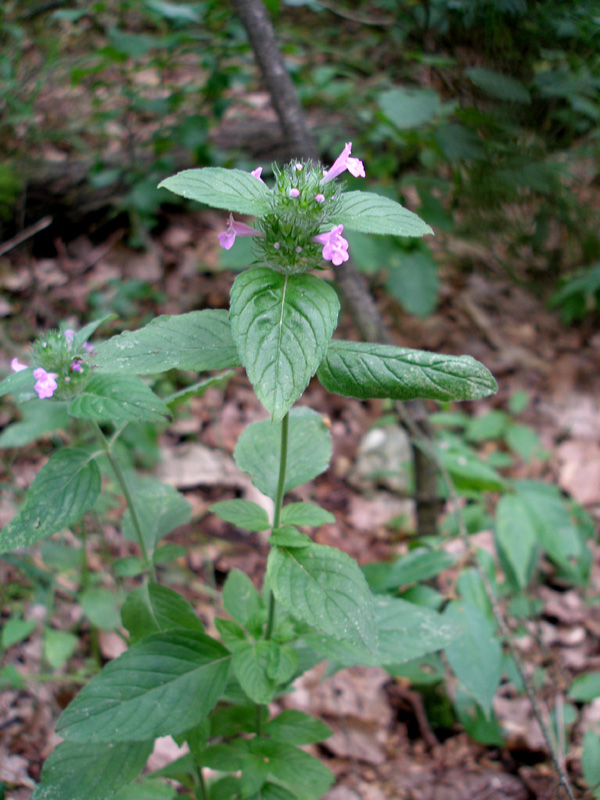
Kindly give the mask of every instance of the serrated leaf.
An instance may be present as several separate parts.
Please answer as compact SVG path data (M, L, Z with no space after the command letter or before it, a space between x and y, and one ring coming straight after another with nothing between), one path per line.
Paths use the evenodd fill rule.
M279 421L303 392L324 356L337 322L339 303L335 290L319 278L309 274L284 275L269 268L257 267L240 274L235 280L231 292L230 320L232 333L242 363L260 401L269 412L274 422Z
M5 427L0 435L0 449L22 447L34 441L40 437L56 430L67 427L69 419L65 402L50 402L38 399L24 403L21 410L23 415L22 419Z
M517 494L524 502L535 526L538 541L552 560L556 563L566 566L570 565L570 560L579 557L581 553L581 542L577 528L565 506L564 500L558 487L538 481L516 481L515 486Z
M289 525L284 526L274 529L269 540L269 544L273 546L300 548L306 547L312 544L310 537L303 533L293 526Z
M171 785L167 785L163 782L155 778L144 778L141 780L137 780L131 784L122 788L114 797L113 800L175 800L179 795L175 786ZM183 781L193 771L193 760L190 756L190 763L187 769L183 768Z
M497 391L497 385L492 375L485 367L470 356L451 356L387 345L335 340L331 342L326 355L317 372L318 380L331 392L360 399L385 398L404 400L419 398L445 401L454 400L469 400L485 397Z
M340 200L340 209L335 215L335 223L344 225L348 230L374 234L414 237L419 237L428 234L433 234L433 229L415 214L389 198L373 193L357 191L343 193Z
M445 649L446 656L453 671L466 690L479 704L488 718L490 714L494 697L502 676L503 660L502 646L499 641L494 622L476 607L454 601L449 604L444 613L446 620L458 626L460 633Z
M328 637L321 637L317 634L303 635L304 641L324 656L343 666L361 665L366 666L391 666L412 660L437 651L445 647L456 638L459 632L458 627L433 610L391 596L375 595L374 600L375 625L378 639L378 649L371 653L362 646L345 642L337 642Z
M195 200L208 206L242 214L259 215L267 213L270 209L270 199L271 193L263 182L250 174L240 170L215 167L185 170L162 181L158 186L188 199Z
M171 417L170 409L151 389L138 378L132 375L117 375L106 374L93 377L82 393L71 402L68 413L73 417L93 420L99 422L127 423L132 422L163 422Z
M330 433L322 418L317 412L305 407L291 409L289 416L289 426L287 464L284 492L287 492L311 480L326 470L330 461L332 450ZM264 494L274 499L276 495L281 447L281 422L273 423L268 420L250 424L239 437L234 453L235 461L241 470L250 474L253 484Z
M224 387L229 378L235 373L231 370L227 371L197 382L179 391L173 393L164 399L164 402L171 408L179 405L194 397L201 397L211 386L219 386Z
M209 309L175 316L160 316L136 332L125 332L97 346L91 358L97 371L113 373L121 371L136 375L154 374L177 368L185 370L203 371L238 366L240 362L231 334L231 330L227 312L223 310Z
M0 534L0 553L8 552L15 549L29 546L42 539L66 528L81 518L94 504L100 492L101 477L99 468L88 452L80 449L66 448L55 453L38 473L29 489L25 503L14 518L7 524Z
M116 314L108 314L85 325L81 330L77 331L73 339L72 347L74 352L79 352L98 327L108 321L116 318Z
M406 585L431 578L454 563L454 557L442 550L430 550L423 548L418 548L394 561L382 562L375 562L364 566L363 571L373 592L378 593L386 592L391 590L395 591Z
M32 800L108 800L125 784L133 780L143 768L153 748L153 742L128 742L116 744L98 744L63 742L57 746L53 753L46 760L40 782L32 794Z
M505 495L499 501L496 508L496 525L495 530L497 544L503 556L509 564L520 588L524 589L530 581L538 552L538 545L535 527L527 507L522 498L516 495Z
M262 600L256 588L249 577L238 569L232 569L228 575L223 588L223 606L232 618L245 627L249 620L261 611L263 607Z
M281 660L291 653L295 656L295 652L288 647L284 648L272 641L257 641L252 643L246 642L236 647L232 661L233 670L244 691L250 699L259 704L268 704L273 698L278 683L283 683L292 676L297 663L297 657L288 670L280 672Z
M468 490L477 492L484 491L502 491L506 489L506 480L491 466L477 457L469 451L448 451L442 448L438 448L437 453L445 468L450 474L455 483L457 489L461 491Z
M121 610L121 616L124 627L129 631L132 644L154 633L175 628L183 628L203 632L203 626L190 604L179 594L170 588L154 583L149 583L133 590L128 596Z
M317 527L327 523L332 523L336 521L334 515L319 506L305 502L289 503L283 507L280 520L282 526L287 524L292 525Z
M294 709L290 709L282 712L268 723L264 732L266 736L279 741L297 745L304 745L321 742L331 736L333 732L325 723L303 712Z
M60 735L72 741L104 742L143 741L160 736L180 733L193 727L208 715L220 697L226 685L231 656L222 645L204 634L193 630L169 630L147 637L117 659L108 663L100 674L84 687L59 719L56 728Z
M243 529L256 532L267 530L270 526L269 519L265 509L253 502L240 499L218 502L212 505L209 510L220 518Z
M295 617L337 639L359 643L368 650L376 650L377 638L373 607L373 598L361 570L353 559L335 548L312 544L303 548L284 548L274 547L269 554L267 570L268 581L277 601Z
M149 553L153 552L158 541L179 526L189 523L191 516L191 505L180 492L170 485L148 476L141 476L129 473L127 479L134 498L134 502L140 523L144 542ZM137 541L137 536L130 509L127 509L123 516L123 534L132 541Z

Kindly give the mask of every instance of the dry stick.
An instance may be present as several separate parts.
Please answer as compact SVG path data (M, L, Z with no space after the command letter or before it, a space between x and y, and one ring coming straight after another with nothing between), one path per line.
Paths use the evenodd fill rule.
M510 651L522 681L536 719L539 725L561 784L570 800L576 800L570 782L563 765L561 755L554 741L548 726L544 720L536 692L527 673L522 659L512 639L512 634L504 613L495 595L487 575L478 560L474 558L474 565L482 581L486 595L491 605L497 626ZM407 414L401 403L396 403L396 409L398 414L422 448L427 449L440 471L449 491L450 501L456 513L460 539L469 551L471 545L455 487L451 477L436 451L433 440L416 427L412 418Z
M0 256L3 255L44 229L50 226L53 220L52 216L46 216L34 224L0 245Z
M290 156L318 161L318 152L296 92L277 45L274 29L262 0L232 0L232 4L246 30L291 152ZM373 298L364 281L350 261L340 266L333 266L335 279L341 290L361 338L366 341L391 343L391 339ZM413 453L416 489L415 496L419 536L434 536L437 532L437 511L436 466L428 454L413 445ZM407 406L425 432L430 433L425 405L422 401L410 401Z

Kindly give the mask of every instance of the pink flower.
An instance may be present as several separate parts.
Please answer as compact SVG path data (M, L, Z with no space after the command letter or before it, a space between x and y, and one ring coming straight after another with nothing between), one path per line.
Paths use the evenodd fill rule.
M316 202L320 203L324 202L325 198L325 196L321 193L319 193L315 195L315 198L314 198Z
M78 373L82 371L83 368L82 363L80 360L77 359L72 362L71 366L71 370Z
M40 399L50 398L58 387L56 379L58 377L56 373L50 373L42 368L38 368L34 370L33 375L36 381L34 388Z
M313 240L324 245L322 253L324 259L330 261L335 265L338 266L349 259L348 251L348 241L341 235L343 231L343 225L338 225L329 232L314 236Z
M241 222L234 221L231 213L230 213L227 225L226 231L218 234L218 238L220 245L223 249L228 250L233 246L236 236L244 237L245 236L263 236L263 233Z
M14 372L19 372L23 370L27 369L27 365L25 365L19 362L18 357L17 359L16 357L11 360L10 364L11 368Z
M299 197L300 193L300 190L296 188L292 188L289 193L290 197L295 198Z
M363 162L356 158L351 158L350 155L352 147L352 143L350 142L345 144L345 147L330 169L324 173L321 183L326 183L334 179L347 170L355 177L365 177L365 171Z
M252 175L252 176L264 183L264 182L261 177L262 172L263 168L259 167L249 173Z
M65 329L64 334L65 338L68 344L72 344L76 334L74 330L72 329Z

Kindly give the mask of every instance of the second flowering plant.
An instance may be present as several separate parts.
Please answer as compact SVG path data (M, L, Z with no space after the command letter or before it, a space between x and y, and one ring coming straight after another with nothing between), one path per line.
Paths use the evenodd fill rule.
M137 781L157 738L169 735L187 747L186 755L153 775L178 781L178 795L203 800L320 800L334 779L323 763L300 748L329 736L326 724L294 709L272 715L272 702L290 692L297 677L327 657L335 666L396 664L446 647L457 634L456 626L434 610L372 590L360 566L342 550L316 543L308 532L335 519L327 510L309 502L286 502L286 494L326 471L332 452L330 433L320 414L306 407L292 408L314 375L328 391L357 398L465 400L494 393L497 384L486 368L469 356L457 357L397 347L332 339L339 312L337 292L313 272L328 262L341 266L349 257L345 230L416 237L432 232L421 219L391 200L369 192L345 191L338 179L345 171L362 178L366 171L348 143L330 169L299 160L277 169L272 189L262 179L260 167L251 173L215 168L188 170L165 180L161 185L181 195L230 212L218 242L228 250L239 236L253 237L256 262L234 280L229 311L208 309L157 318L138 331L122 333L92 348L87 341L101 321L92 322L77 333L65 329L45 335L34 346L29 363L13 360L13 374L0 383L0 395L67 404L68 414L86 424L101 446L67 447L52 454L31 485L23 506L0 534L0 553L27 547L78 522L96 504L104 482L112 481L124 499L123 534L136 541L141 555L128 564L127 578L137 581L120 611L129 649L104 667L79 693L58 720L57 731L63 739L47 761L32 800L106 800L147 796ZM156 374L175 369L203 372L243 366L270 419L251 424L241 435L233 454L238 466L272 503L273 512L241 498L214 504L213 513L244 530L268 532L269 552L261 588L234 568L225 581L214 631L207 632L187 599L158 580L159 540L190 519L191 507L180 493L149 475L141 479L120 462L117 441L128 425L141 421L164 424L182 393L160 399L148 384ZM185 389L185 397L202 392L206 380ZM253 215L257 220L250 226L233 214Z

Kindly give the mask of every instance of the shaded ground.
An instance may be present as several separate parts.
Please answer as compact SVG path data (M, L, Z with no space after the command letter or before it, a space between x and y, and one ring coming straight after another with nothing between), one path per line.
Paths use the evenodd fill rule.
M497 396L471 406L475 413L505 406L516 389L529 390L532 400L521 420L536 429L551 458L517 465L512 475L556 481L598 517L600 504L600 335L590 323L568 330L538 299L489 269L473 269L475 259L459 247L461 268L456 269L457 242L441 239L437 244L444 284L439 310L425 321L403 315L397 305L375 287L381 307L399 345L473 355L488 366L500 384ZM305 675L285 703L324 717L335 733L318 751L339 778L329 800L401 798L427 800L557 797L557 783L527 701L506 686L499 691L496 712L508 732L506 747L485 747L475 744L457 727L444 728L429 721L420 695L382 670L354 668L321 683L319 671ZM90 295L97 309L120 304L131 328L159 313L177 313L203 307L226 307L232 275L218 271L216 233L223 225L223 215L207 212L189 216L171 215L144 254L128 250L122 230L97 245L85 234L67 244L58 238L50 258L14 249L0 260L1 371L38 331L66 318L75 325L90 311ZM212 388L160 437L162 460L157 473L183 490L194 508L193 523L167 537L190 548L187 556L161 569L161 580L186 594L210 629L218 607L217 588L233 565L260 580L267 550L259 536L244 534L206 512L212 502L236 496L254 497L247 480L238 474L230 456L240 433L251 421L266 416L239 371L223 388ZM52 731L56 718L77 690L76 675L97 648L103 661L117 656L124 646L118 632L94 634L71 597L77 581L69 574L59 576L52 614L23 589L23 617L39 621L31 638L7 652L6 661L32 676L42 671L40 622L49 620L56 629L80 631L79 646L61 677L31 680L24 689L4 689L0 701L0 778L10 783L9 798L26 800L43 762L58 740ZM337 515L335 524L322 526L316 540L341 548L363 563L405 552L410 523L398 529L388 525L390 518L412 513L412 504L384 483L356 480L357 453L365 435L382 413L382 402L359 402L329 395L314 381L301 400L330 419L335 453L329 472L293 493L295 499L313 499ZM600 612L574 591L552 583L537 590L545 609L538 629L519 639L519 647L530 665L544 665L554 677L544 699L559 705L574 674L600 668ZM0 525L4 525L16 508L13 486L25 489L51 450L44 442L18 453L6 450L1 464ZM113 560L136 550L119 535L109 510L100 532L88 534L89 567L109 589L116 585L110 571ZM574 729L567 763L577 780L581 727L600 719L599 701L588 706L585 719ZM4 587L25 586L26 578L8 562L0 562L0 583ZM154 768L175 756L171 740L161 740L153 757ZM600 563L595 564L588 598L600 593ZM15 410L7 403L0 410L0 427L12 420ZM9 614L17 590L5 592L3 614ZM349 319L343 318L340 336L353 337ZM441 575L440 589L452 586L452 575ZM147 284L133 299L124 289ZM477 535L483 547L492 536L485 532Z

